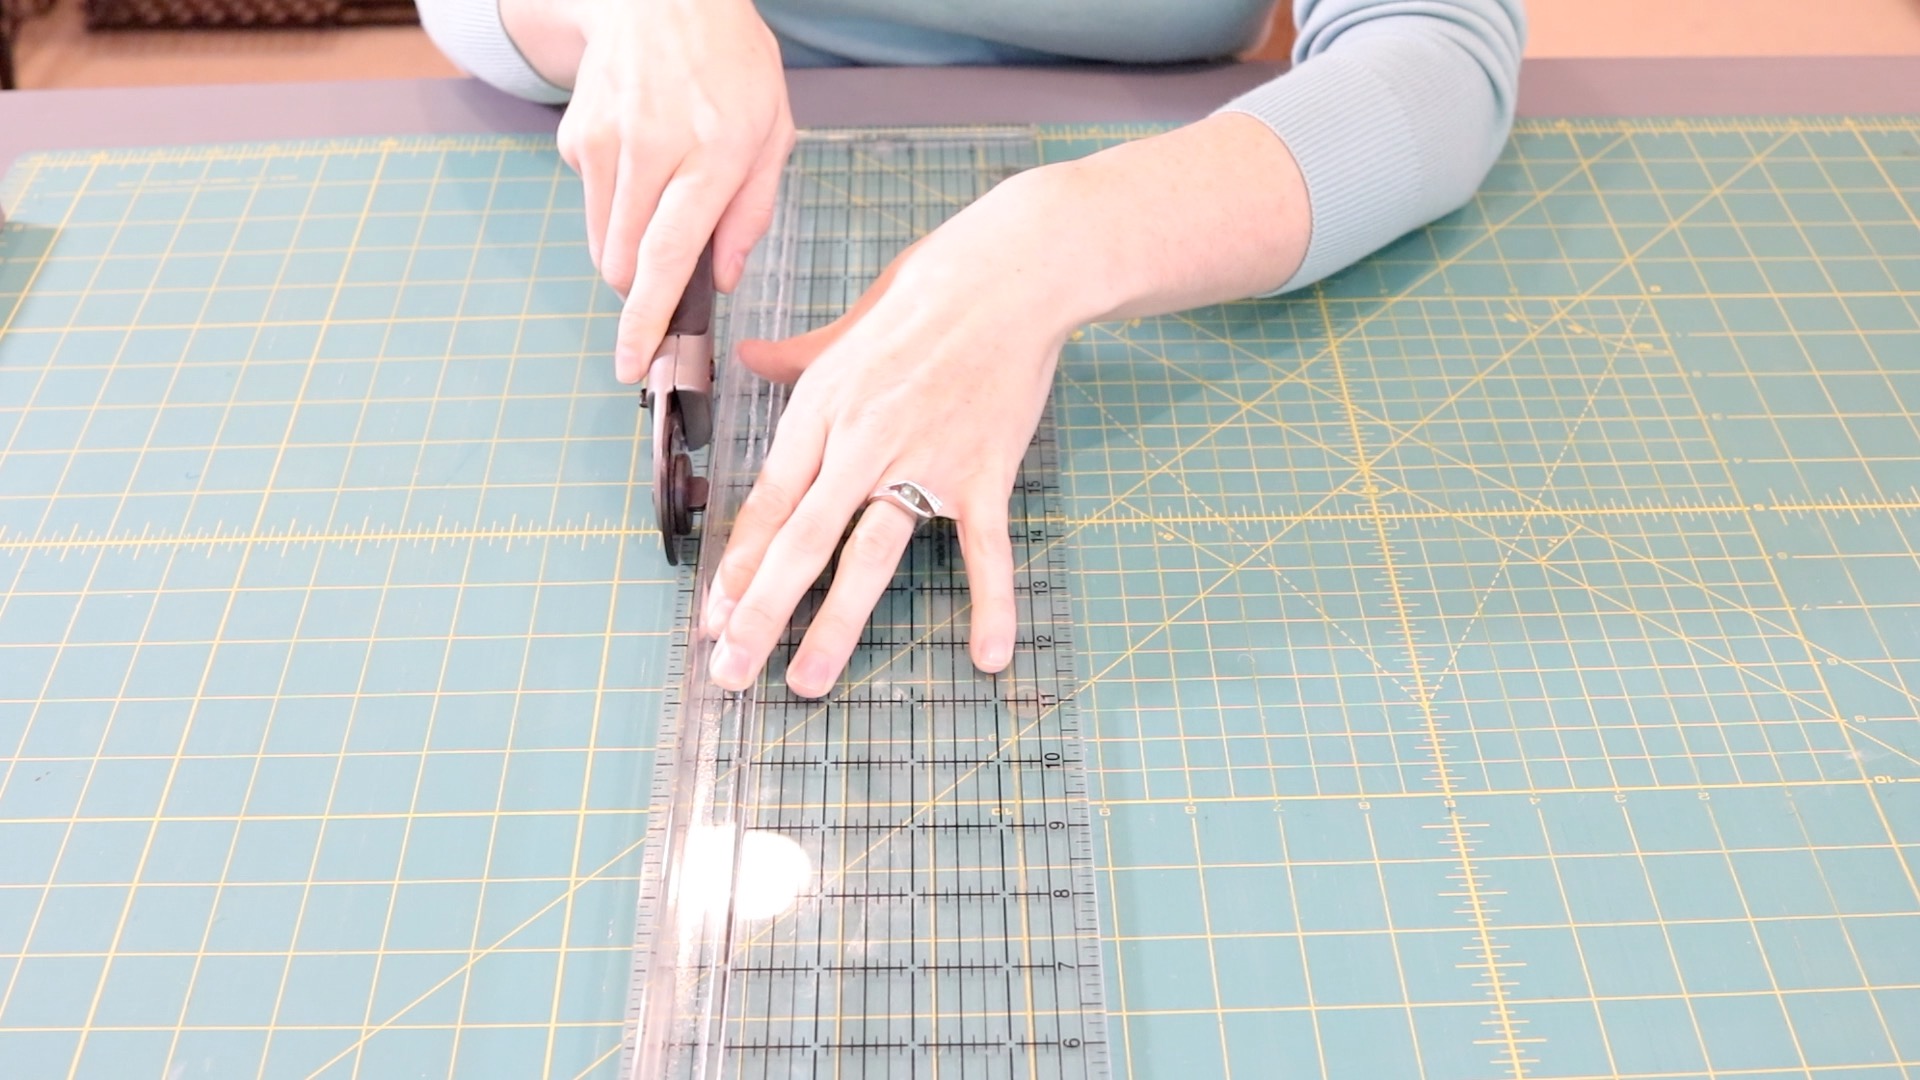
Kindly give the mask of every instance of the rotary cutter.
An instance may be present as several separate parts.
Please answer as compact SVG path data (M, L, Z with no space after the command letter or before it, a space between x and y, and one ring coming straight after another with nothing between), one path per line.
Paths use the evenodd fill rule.
M713 314L715 295L712 273L712 244L703 251L648 370L639 404L651 414L654 512L665 555L670 564L679 564L682 540L692 534L692 516L706 507L709 482L695 473L691 453L707 446L712 436L714 365Z

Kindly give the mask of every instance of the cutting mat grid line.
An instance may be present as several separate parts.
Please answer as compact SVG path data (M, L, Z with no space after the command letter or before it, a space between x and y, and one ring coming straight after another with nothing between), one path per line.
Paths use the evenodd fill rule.
M1474 204L1305 294L1086 329L1068 345L1057 400L1094 786L1117 1071L1123 1076L1912 1077L1920 1073L1920 622L1920 125L1901 117L1523 122ZM617 305L586 262L579 196L547 140L489 137L42 155L10 174L0 269L0 1058L19 1076L610 1076L615 1067L644 795L677 582L650 552L635 401L605 370ZM808 258L858 251L859 215L913 211L824 186L804 202L830 242ZM1063 160L1155 128L1043 128L1046 155Z

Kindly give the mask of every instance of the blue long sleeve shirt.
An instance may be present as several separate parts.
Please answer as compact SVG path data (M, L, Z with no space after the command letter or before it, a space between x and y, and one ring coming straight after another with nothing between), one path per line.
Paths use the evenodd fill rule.
M1219 106L1260 119L1286 144L1302 170L1309 196L1310 234L1304 262L1278 292L1290 291L1320 280L1466 203L1484 180L1511 130L1526 24L1522 0L1293 0L1296 42L1287 72ZM1152 64L1228 58L1259 43L1268 28L1274 0L756 0L789 66L1019 64L1088 60ZM564 103L569 92L544 80L524 59L502 26L497 0L417 0L424 28L457 66L507 93L536 101Z

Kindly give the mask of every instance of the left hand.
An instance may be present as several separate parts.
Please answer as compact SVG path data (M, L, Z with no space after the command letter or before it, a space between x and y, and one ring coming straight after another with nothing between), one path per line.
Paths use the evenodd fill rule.
M822 696L836 682L909 541L916 520L897 506L863 503L882 484L911 479L929 488L958 527L971 597L971 658L981 670L1000 671L1011 659L1016 625L1007 514L1012 484L1047 399L1060 350L1071 332L1085 323L1145 316L1270 290L1288 279L1304 258L1311 222L1305 180L1290 152L1266 124L1247 115L1223 114L1152 137L1126 142L1081 159L1034 168L1006 180L900 255L845 315L825 328L780 343L741 343L739 358L768 379L796 381L766 461L738 517L700 620L703 634L716 637L709 674L722 689L743 690L754 682L802 599L829 561L856 513L860 520L842 550L836 577L787 672L788 687L804 697Z
M1010 661L1016 629L1008 507L1012 485L1038 423L1066 337L1081 322L1062 289L1082 279L1062 264L1066 257L1030 213L1039 207L1017 175L902 253L846 314L825 327L783 342L742 342L738 358L766 379L795 383L761 471L738 516L703 613L704 633L716 637L709 674L722 689L743 690L754 681L806 593L840 547L837 574L786 674L788 686L801 697L823 696L839 678L919 522L903 508L884 503L862 506L882 484L912 479L934 494L957 526L971 600L971 655L981 670L998 671Z

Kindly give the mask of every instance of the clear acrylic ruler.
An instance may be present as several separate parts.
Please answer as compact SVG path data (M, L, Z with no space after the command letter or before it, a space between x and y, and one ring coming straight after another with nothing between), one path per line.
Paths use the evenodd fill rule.
M1051 414L1034 439L1009 505L1021 630L1011 666L997 677L979 674L968 659L967 589L957 543L945 526L922 528L876 611L848 672L830 698L811 702L786 692L780 651L757 688L736 696L706 682L707 643L687 631L779 415L785 392L723 360L708 473L713 489L683 597L673 676L680 683L663 721L640 894L624 1074L641 1080L791 1077L957 1077L1087 1080L1109 1075L1101 943L1075 667L1064 519ZM832 320L908 244L999 181L1039 159L1032 130L814 132L804 137L791 160L777 217L726 317L726 342L790 335ZM798 643L809 609L805 604L783 649Z

